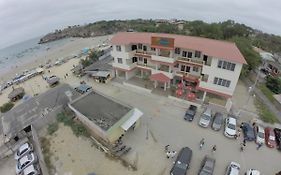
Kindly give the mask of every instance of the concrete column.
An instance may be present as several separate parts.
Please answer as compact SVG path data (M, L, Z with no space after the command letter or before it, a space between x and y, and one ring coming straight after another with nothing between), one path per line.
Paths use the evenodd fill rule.
M116 77L119 78L118 70L116 69L115 68Z
M173 58L173 50L170 50L169 57L172 58Z
M171 81L169 81L168 84L167 88L170 88Z
M154 88L157 88L157 81L154 81Z
M156 56L159 56L160 52L160 51L157 47L156 49Z
M165 81L164 86L164 91L166 91L166 90L167 86L166 88L167 83Z
M204 91L203 97L202 101L203 99L203 103L206 97L206 93L208 92Z
M143 78L143 70L141 68L141 78Z
M169 64L169 73L172 73L172 68Z
M125 72L125 79L128 80L128 72Z
M158 64L155 64L156 68L157 71L158 69Z

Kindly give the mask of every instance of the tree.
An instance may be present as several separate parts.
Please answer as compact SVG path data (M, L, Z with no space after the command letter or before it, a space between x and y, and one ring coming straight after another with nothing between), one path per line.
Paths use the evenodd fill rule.
M14 104L15 103L9 102L4 104L0 107L1 114L2 113L4 113L8 111L13 108Z
M281 93L281 79L278 77L268 76L266 79L266 86L273 92L277 94Z

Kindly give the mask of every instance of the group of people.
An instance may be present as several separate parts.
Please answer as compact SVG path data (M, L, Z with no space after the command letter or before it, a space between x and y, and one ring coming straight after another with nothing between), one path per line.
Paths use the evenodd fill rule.
M199 143L199 145L200 151L202 149L205 143L205 140L206 139L202 138ZM217 148L217 146L215 145L212 146L212 151L213 153L216 152Z
M166 155L167 159L172 158L174 158L177 152L175 151L170 151L169 146L170 148L170 145L166 145L165 148Z

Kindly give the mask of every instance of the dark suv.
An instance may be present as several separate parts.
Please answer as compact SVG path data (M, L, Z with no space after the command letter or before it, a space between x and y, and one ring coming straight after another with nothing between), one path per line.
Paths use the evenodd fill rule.
M276 147L280 152L281 150L281 129L278 128L274 128L274 131L276 143Z
M184 119L189 121L193 121L195 114L196 116L197 106L191 105L190 105L185 114Z
M186 147L185 147L183 148L182 148L178 155L173 167L172 168L170 172L170 175L186 175L187 169L189 168L191 159L192 157L192 150L190 148Z
M204 157L206 158L204 158L202 163L201 166L200 173L199 171L198 175L212 175L214 170L215 164L215 159L211 158L207 156Z

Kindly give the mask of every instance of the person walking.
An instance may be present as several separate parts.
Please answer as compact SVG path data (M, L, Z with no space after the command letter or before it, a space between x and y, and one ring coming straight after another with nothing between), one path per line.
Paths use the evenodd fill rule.
M205 139L203 137L200 142L200 149L202 149L202 148L205 143Z
M242 142L240 145L240 151L243 152L245 148L245 146Z
M215 144L212 148L212 151L213 153L216 152L217 148Z
M165 152L168 152L170 145L169 144L165 146Z
M167 159L169 159L171 156L171 152L169 151L165 154L167 155Z
M172 151L171 156L169 157L174 158L177 152L176 151Z

